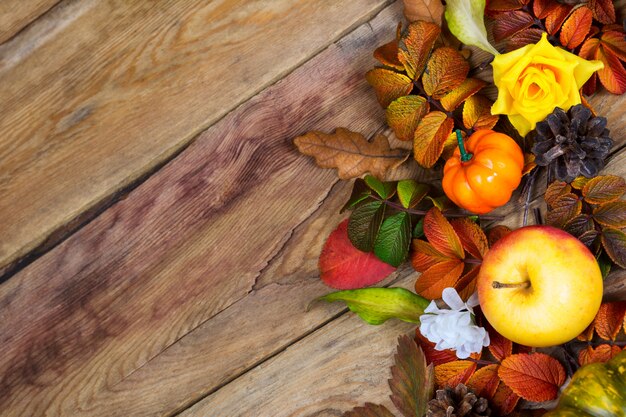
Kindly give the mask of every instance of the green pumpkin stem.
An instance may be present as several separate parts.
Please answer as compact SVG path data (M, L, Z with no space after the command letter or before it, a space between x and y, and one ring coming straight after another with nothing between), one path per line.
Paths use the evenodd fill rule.
M458 129L457 128L456 133L457 139L461 156L461 162L468 162L473 156L473 154L467 152L465 148L464 141L460 130Z

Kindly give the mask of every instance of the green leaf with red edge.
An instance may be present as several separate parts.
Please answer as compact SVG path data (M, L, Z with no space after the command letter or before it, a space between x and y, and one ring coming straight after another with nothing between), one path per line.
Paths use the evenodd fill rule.
M623 32L613 31L607 31L602 34L600 42L605 49L609 50L617 56L621 61L626 61L626 40L624 39L625 35Z
M497 241L510 233L511 229L506 226L502 225L498 225L488 230L487 235L489 246L492 247Z
M477 285L477 277L480 270L480 266L475 266L465 273L465 274L461 276L454 286L462 300L467 301L472 295L476 291Z
M500 382L493 397L491 402L492 410L496 416L504 416L510 414L515 408L519 402L520 398L514 391L503 382Z
M436 49L432 54L427 63L425 72L422 77L422 81L425 92L430 96L436 99L440 99L448 93L458 87L466 78L469 71L469 64L456 49L449 47L442 47Z
M427 365L425 355L422 349L412 339L405 335L399 337L398 342L397 352L394 357L394 364L391 368L392 377L388 382L392 393L390 397L397 409L406 417L421 417L425 415L428 409L428 401L432 398L434 389L434 376L433 365Z
M498 373L503 382L515 393L526 400L540 402L554 400L558 395L559 389L566 379L566 373L563 367L558 360L546 354L540 353L532 354L517 354L509 356L502 361Z
M567 221L564 225L562 229L576 237L581 236L582 234L595 228L595 224L591 215L585 214L580 214Z
M422 118L415 132L414 139L414 158L420 165L426 168L431 168L439 158L443 150L443 146L445 141L452 131L454 124L454 120L448 117L445 113L438 111L433 111Z
M584 341L588 342L592 340L594 335L594 329L595 325L593 321L581 334L577 336L577 340Z
M597 74L602 84L610 93L617 94L623 94L626 90L626 71L616 55L609 49L607 49L602 44L595 50L594 59L602 61L604 64L604 68L597 71Z
M440 102L446 111L453 111L463 102L475 94L488 84L484 81L476 78L466 78L461 84L441 98Z
M407 95L399 98L390 103L386 110L386 117L388 125L392 128L397 138L404 141L413 140L415 132L420 121L430 111L430 106L425 98L417 95Z
M439 350L435 349L435 343L431 342L420 333L419 328L416 328L416 341L422 349L426 357L427 363L432 364L435 366L455 361L458 359L454 350L449 349Z
M499 364L491 364L478 369L470 378L467 383L467 386L475 393L477 397L483 397L489 400L493 398L500 382L500 379L498 375Z
M435 366L434 371L436 385L438 388L451 387L455 387L460 383L466 383L477 368L477 364L475 362L467 360L457 360L455 361Z
M543 33L545 32L540 29L534 28L530 28L523 31L517 33L509 38L506 44L506 50L511 51L519 48L529 44L536 44L540 40Z
M408 95L413 88L413 83L411 79L405 75L389 69L383 68L374 68L366 73L366 79L370 85L374 88L379 104L385 109L391 102L400 97Z
M570 185L563 181L556 180L549 184L545 192L544 199L549 207L553 207L557 199L561 196L570 193L572 189Z
M350 289L359 288L375 284L394 272L395 268L379 260L374 254L361 251L354 247L348 238L347 229L348 220L344 220L329 236L322 250L319 260L320 277L326 285L339 289Z
M462 243L451 224L443 215L441 211L437 208L431 208L425 216L424 223L424 232L428 240L433 246L438 251L444 255L451 258L464 259L465 256Z
M593 12L593 17L601 23L608 24L615 23L616 19L616 14L614 6L612 0L589 0L589 6Z
M386 66L391 67L399 71L404 71L404 65L399 61L398 56L399 50L398 45L401 35L402 27L402 23L400 22L397 27L396 32L396 38L393 40L379 47L375 50L373 54L374 58Z
M482 259L487 252L489 247L487 238L480 226L468 218L461 218L450 221L450 224L459 238L464 249L470 254L477 259Z
M479 95L473 95L466 100L463 109L463 123L466 128L475 130L486 129L491 129L495 126L499 119L499 115L492 115L491 112L492 101L486 97Z
M441 31L440 27L436 24L423 21L417 21L409 24L406 37L402 38L398 58L403 64L408 75L412 79L417 79L423 73L428 58Z
M601 239L602 245L612 261L622 268L626 268L626 235L622 230L606 227L601 231Z
M615 201L600 205L593 210L593 219L604 226L614 227L620 229L626 227L626 201Z
M594 327L597 334L604 340L615 340L617 336L622 328L626 315L626 302L622 301L617 302L603 303L600 308L594 320Z
M394 414L389 411L385 406L371 403L365 403L364 406L356 407L342 414L342 417L394 417Z
M437 299L442 297L442 291L448 287L453 287L463 272L464 264L460 259L453 259L435 264L422 273L417 279L415 283L415 292L428 299Z
M412 244L413 250L411 257L411 263L415 270L422 273L432 266L441 262L452 259L438 252L430 243L418 239L414 239Z
M496 42L500 42L504 39L514 35L519 32L528 28L534 23L534 19L527 11L516 10L500 14L498 16L494 23L493 30L493 35Z
M583 6L574 10L565 21L561 29L560 36L560 41L564 48L573 49L579 46L585 39L591 28L593 17L592 11L587 7Z
M348 226L348 237L352 245L359 250L366 252L371 252L373 248L385 215L386 205L380 201L371 201L358 206L352 213L349 219Z
M513 342L500 334L490 325L486 323L485 327L489 334L490 342L488 348L491 353L497 361L502 361L513 353Z
M562 26L565 20L568 16L572 10L572 6L563 4L557 2L553 2L553 4L550 8L548 15L546 16L545 23L546 30L549 35L554 35Z
M626 192L626 180L621 177L613 175L602 175L589 180L582 189L582 194L586 202L593 204L602 204L617 200Z
M578 361L581 367L582 366L592 363L603 363L607 362L621 352L623 350L617 346L612 346L608 344L603 344L596 347L587 346L586 348L580 350L578 356Z
M553 7L554 0L535 0L533 4L533 11L535 16L540 19L545 19L548 15L550 11L551 7Z
M578 176L570 183L571 187L578 190L582 190L583 188L590 179L583 176Z
M555 200L551 210L547 212L546 219L546 223L556 227L561 228L571 219L581 213L582 207L581 199L576 195L572 193L569 193L558 196Z

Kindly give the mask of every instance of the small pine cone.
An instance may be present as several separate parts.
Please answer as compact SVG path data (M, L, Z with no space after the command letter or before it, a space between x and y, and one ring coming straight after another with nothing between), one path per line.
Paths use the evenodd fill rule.
M613 143L606 128L607 119L603 117L592 117L591 111L580 103L566 112L557 107L544 121L537 123L536 128L531 134L534 144L532 150L537 165L548 167L549 182L556 179L570 183L580 174L588 178L596 176L605 164L605 160Z
M463 384L458 384L454 389L448 388L436 391L436 397L428 402L428 406L427 417L474 417L491 416L491 411L488 406L488 401L484 398L479 398L467 387Z

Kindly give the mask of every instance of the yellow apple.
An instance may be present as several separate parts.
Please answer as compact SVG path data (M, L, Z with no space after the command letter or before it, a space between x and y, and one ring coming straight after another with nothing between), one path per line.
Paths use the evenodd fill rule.
M527 346L542 347L561 344L575 338L592 322L600 306L603 292L603 282L600 269L592 253L577 239L564 231L548 226L526 226L512 232L497 242L489 251L484 258L478 278L477 289L481 308L486 318L496 331L513 341Z

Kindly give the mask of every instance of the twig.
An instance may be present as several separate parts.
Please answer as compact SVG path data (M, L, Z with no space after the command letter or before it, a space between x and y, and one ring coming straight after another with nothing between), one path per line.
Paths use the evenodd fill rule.
M523 226L527 226L528 215L533 187L536 174L536 170L528 174L529 175L528 180L527 193L525 201L524 211L523 218Z
M385 199L380 198L374 195L370 196L375 199L382 202L385 204L398 210L406 212L410 214L421 215L426 215L428 211L422 210L408 209L399 204L393 202ZM442 213L444 217L453 218L459 218L472 216L472 213L463 213L447 211L443 210ZM478 215L479 219L488 220L495 220L500 221L504 219L504 216L485 215L483 216L479 216Z

